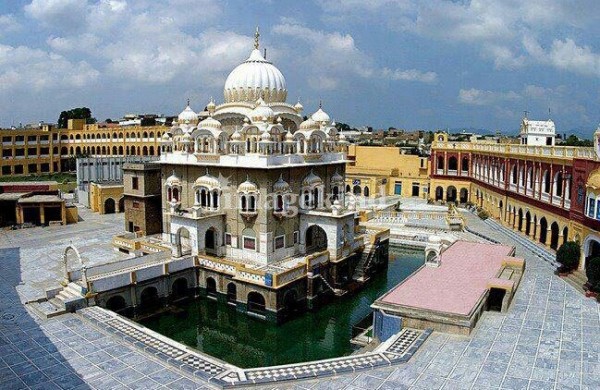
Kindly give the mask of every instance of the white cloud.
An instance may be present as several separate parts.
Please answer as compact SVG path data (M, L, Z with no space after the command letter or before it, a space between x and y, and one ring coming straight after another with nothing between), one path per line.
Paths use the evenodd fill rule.
M88 4L87 0L32 0L32 2L24 7L25 13L29 16L38 21L44 26L63 31L70 31L77 30L85 26Z
M599 33L597 17L600 12L600 0L579 0L576 5L570 0L506 0L502 1L492 0L453 1L447 0L381 0L369 1L347 0L324 0L320 2L324 10L324 20L353 23L386 23L391 30L399 31L403 34L410 33L437 40L471 45L477 48L483 58L491 60L497 69L513 69L536 63L546 63L558 68L589 75L597 75L597 55L587 46L578 46L571 40L557 35L564 33L565 29L578 29L586 36L593 36ZM527 44L537 36L553 41L550 53L552 61L548 62L541 56L532 56Z
M313 88L321 90L336 89L343 81L350 82L356 77L367 78L378 78L392 80L400 80L433 83L437 81L437 75L433 72L425 72L414 69L399 69L379 68L374 61L357 47L353 37L349 34L343 34L339 32L328 32L312 29L290 20L287 20L273 27L274 33L301 40L307 45L308 53L298 53L296 58L310 73L308 82Z
M85 61L72 62L60 55L22 46L16 47L5 45L0 45L0 90L9 91L25 92L29 90L36 92L60 88L81 87L94 84L100 73Z
M472 88L470 89L460 89L458 98L461 103L469 105L483 106L494 105L506 101L512 101L521 99L521 96L517 93L513 91L503 92L499 92Z
M10 14L6 14L4 15L0 15L0 38L2 34L16 32L21 30L22 26L14 15Z

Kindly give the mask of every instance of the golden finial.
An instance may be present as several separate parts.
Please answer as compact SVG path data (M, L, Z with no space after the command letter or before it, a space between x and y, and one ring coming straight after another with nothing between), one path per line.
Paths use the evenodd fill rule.
M254 41L254 48L257 49L259 48L259 39L260 35L259 28L257 25L256 29Z

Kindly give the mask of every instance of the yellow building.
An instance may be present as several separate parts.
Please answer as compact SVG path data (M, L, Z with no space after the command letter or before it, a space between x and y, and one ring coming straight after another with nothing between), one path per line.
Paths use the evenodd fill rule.
M348 155L350 162L347 167L346 176L346 192L351 192L355 194L373 198L391 195L400 195L404 197L415 197L426 198L429 186L429 161L427 157L405 154L399 147L386 147L350 145Z
M123 191L124 187L122 183L101 183L103 184L95 183L90 183L90 207L93 212L97 212L101 214L108 214L124 212L124 204Z
M2 141L2 158L0 162L0 176L14 176L48 174L73 171L75 167L72 158L85 155L122 156L160 156L160 140L163 134L170 129L166 126L121 126L101 127L97 124L85 124L85 120L69 120L67 129L59 129L51 125L44 124L36 128L0 129L0 137Z

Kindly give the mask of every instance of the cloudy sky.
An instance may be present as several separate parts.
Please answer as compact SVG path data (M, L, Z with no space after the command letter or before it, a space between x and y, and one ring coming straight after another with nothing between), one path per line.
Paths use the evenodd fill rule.
M0 127L43 120L55 122L63 109L87 105L98 119L117 118L127 113L179 113L189 97L195 110L203 108L211 95L221 102L224 81L230 71L250 54L255 26L260 25L262 46L268 48L268 59L276 63L287 79L290 103L300 97L307 111L313 112L322 98L326 110L335 120L356 125L426 129L469 127L516 132L524 110L530 111L529 118L547 119L550 113L561 133L579 129L589 136L600 122L600 0L339 0L335 1L97 0L13 0L0 2Z

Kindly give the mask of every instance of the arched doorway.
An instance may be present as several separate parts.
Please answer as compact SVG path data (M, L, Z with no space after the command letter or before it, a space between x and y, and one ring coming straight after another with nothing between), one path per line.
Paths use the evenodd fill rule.
M585 259L585 268L590 261L589 260L595 257L600 257L600 237L590 236L585 239L583 247L584 251Z
M499 219L503 220L504 212L503 202L501 199L499 202Z
M104 213L107 214L111 214L115 213L115 203L114 199L110 198L109 198L105 200L104 205Z
M126 308L126 302L125 298L120 295L115 295L108 299L106 303L106 309L110 310L114 312L118 313L124 309Z
M461 188L460 193L460 203L464 203L463 204L468 202L468 190L465 188Z
M525 234L528 236L530 236L531 230L531 215L529 211L527 211L525 217Z
M146 288L141 292L140 299L140 305L143 310L150 310L154 309L158 307L160 302L159 303L158 291L156 287L151 286Z
M443 200L443 188L441 186L437 186L439 187L436 187L435 196L435 200L438 201Z
M232 282L227 285L227 302L230 303L235 303L237 300L237 286Z
M547 221L545 217L542 217L539 222L540 226L539 238L539 242L543 244L546 244L547 238L547 234L548 226Z
M124 197L120 198L118 203L119 209L118 211L120 212L124 212L125 211L124 208Z
M449 186L447 189L446 200L449 202L455 202L457 198L457 192L456 187L452 186Z
M206 253L212 254L216 254L217 248L216 235L217 237L216 230L212 227L205 232L205 247Z
M327 237L326 233L320 226L316 225L311 225L306 231L305 236L306 250L306 254L321 251L327 249Z
M518 230L521 231L522 231L523 225L523 212L521 208L520 208L518 212Z
M172 294L171 296L173 300L177 300L188 296L188 284L187 279L183 278L179 278L175 280L175 281L172 285Z
M359 185L355 185L353 189L353 194L357 196L360 196L361 194L361 187Z
M298 306L297 298L297 295L295 290L290 290L286 292L284 296L283 301L284 308L286 315L291 315L298 311L299 307Z
M248 312L263 315L265 314L266 310L265 300L263 296L259 293L253 291L248 294L247 301L247 308Z
M568 231L569 233L568 227L564 227L563 232L563 239L561 244L563 244L567 242L568 240Z
M551 225L550 247L555 250L558 248L559 240L559 227L557 223L553 222Z
M458 170L458 166L457 159L455 156L451 156L448 161L448 170L451 171L456 171Z
M350 193L351 192L351 188L350 185L346 185L346 193Z
M363 194L365 197L369 197L370 191L369 192L369 188L370 187L366 186L364 188Z
M192 251L191 246L190 234L187 229L182 227L177 231L176 238L176 243L178 251L181 256L190 255Z
M210 277L209 276L206 280L206 290L207 296L216 298L217 294L216 282L214 278Z

